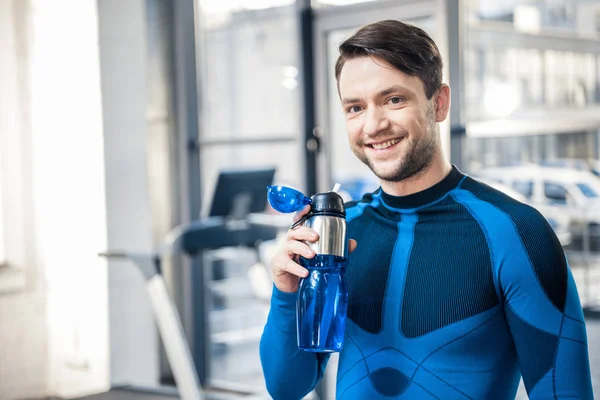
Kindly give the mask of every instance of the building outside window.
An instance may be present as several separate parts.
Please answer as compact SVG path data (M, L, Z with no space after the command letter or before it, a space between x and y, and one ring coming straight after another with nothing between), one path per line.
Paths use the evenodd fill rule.
M595 18L600 12L600 2L560 0L556 1L520 1L475 0L466 2L466 22L464 73L464 90L465 120L468 138L466 142L464 170L476 173L478 168L517 162L538 162L558 157L563 154L589 162L599 159L598 147L594 145L598 139L600 100L600 32L597 28ZM490 146L474 143L478 141L505 143L501 149L493 150ZM482 148L489 148L491 152L477 152Z

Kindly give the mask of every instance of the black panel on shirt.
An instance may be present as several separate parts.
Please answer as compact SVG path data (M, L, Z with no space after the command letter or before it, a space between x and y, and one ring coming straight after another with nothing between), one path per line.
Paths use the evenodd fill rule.
M414 229L414 239L406 278L401 319L401 331L406 337L414 338L486 311L496 306L499 302L494 286L490 254L484 233L478 223L464 206L448 196L437 204L422 210L418 213L418 221Z
M385 219L374 209L366 207L362 215L352 220L348 224L350 238L357 240L358 246L349 258L346 276L349 296L348 313L348 318L364 330L371 333L378 333L382 328L382 311L391 258L398 232L396 223Z
M531 392L536 383L544 376L555 363L556 350L559 342L558 337L549 333L540 330L521 320L513 311L511 307L507 307L505 313L519 356L524 384L528 392Z
M411 382L410 378L403 374L399 370L389 367L384 367L371 373L369 377L373 387L381 395L389 397L394 397L398 396L405 391Z
M533 268L544 291L558 310L564 311L567 287L567 271L566 260L561 245L548 222L537 210L527 205L523 204L496 190L471 178L466 178L461 186L480 199L492 204L508 215L514 223L531 261Z
M422 191L404 196L394 196L387 193L383 192L381 197L384 203L394 208L403 209L409 209L421 207L431 203L441 198L456 187L464 177L464 176L454 165L449 173L449 174L436 184Z

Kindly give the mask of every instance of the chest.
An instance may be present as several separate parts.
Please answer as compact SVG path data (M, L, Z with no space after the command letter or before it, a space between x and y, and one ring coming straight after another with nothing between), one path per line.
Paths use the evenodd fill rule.
M359 227L350 225L350 237L357 240L359 248L350 256L347 272L349 298L348 317L357 325L368 332L375 334L384 329L397 329L406 337L415 338L486 311L498 304L498 298L494 283L491 257L484 233L474 220L459 216L442 220L415 215L406 216L393 223L382 223L374 220Z

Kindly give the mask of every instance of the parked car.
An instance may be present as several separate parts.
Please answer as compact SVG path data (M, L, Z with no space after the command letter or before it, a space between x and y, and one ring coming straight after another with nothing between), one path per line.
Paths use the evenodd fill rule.
M539 163L543 166L553 167L557 167L575 169L583 171L588 171L595 175L595 176L600 177L600 160L596 160L586 161L581 159L561 158L562 159L546 160Z
M500 167L485 169L478 173L482 178L505 184L518 192L526 198L527 202L536 208L544 215L556 214L567 215L572 221L573 242L576 242L577 247L581 247L584 232L586 227L590 236L591 249L595 251L600 250L600 179L589 171L566 168L532 165L524 165L520 166Z

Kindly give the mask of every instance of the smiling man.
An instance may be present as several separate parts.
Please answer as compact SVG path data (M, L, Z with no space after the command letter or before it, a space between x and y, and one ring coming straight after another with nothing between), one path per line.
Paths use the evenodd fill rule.
M416 27L396 21L383 21L363 27L340 45L335 71L352 152L380 179L380 189L347 206L348 232L353 239L347 271L349 299L344 345L339 362L336 392L338 399L514 399L521 375L531 399L592 399L586 331L577 290L566 259L553 230L536 210L464 175L446 160L441 147L438 123L447 119L451 89L442 82L442 60L436 45L425 32ZM329 356L297 350L294 306L299 279L308 272L295 262L300 255L309 258L315 255L305 242L318 240L315 232L305 226L289 230L285 241L272 260L274 284L269 317L261 341L261 358L268 391L274 399L302 399L321 379Z

